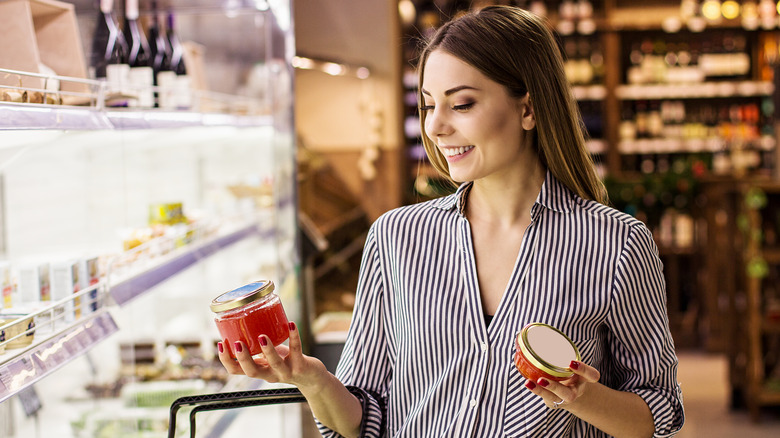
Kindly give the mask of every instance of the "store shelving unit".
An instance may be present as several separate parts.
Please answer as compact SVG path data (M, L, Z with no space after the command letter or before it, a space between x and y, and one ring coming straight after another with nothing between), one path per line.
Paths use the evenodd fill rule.
M742 185L735 190L740 204L742 247L742 263L745 279L744 330L747 341L739 353L744 360L742 364L744 399L754 421L760 420L762 406L780 406L780 291L778 283L780 276L780 243L778 239L780 232L780 183L754 183Z
M292 122L291 73L288 45L292 43L288 2L216 5L211 2L179 2L174 0L158 2L165 11L178 11L181 37L213 40L219 79L218 92L190 90L190 108L176 110L115 106L122 101L109 93L106 82L0 68L3 77L25 77L80 85L79 105L0 102L0 254L13 273L25 263L42 265L88 258L98 260L100 279L66 298L29 305L15 291L12 300L13 321L5 319L0 328L10 331L20 322L35 321L23 334L0 341L0 435L66 433L77 419L63 417L62 403L97 415L79 426L128 421L144 413L127 405L128 401L102 395L117 384L148 379L141 369L138 345L148 345L157 356L153 365L163 367L173 352L176 361L197 359L198 366L212 364L217 335L207 303L217 294L259 277L273 279L290 318L306 331L304 305L298 278L300 271L295 180L295 148ZM228 32L197 33L198 25L220 22L256 36L228 59L222 51ZM226 73L246 74L243 69L266 69L260 96L237 96ZM38 393L43 409L39 425L14 415L16 398ZM179 203L186 216L180 223L152 224L151 207ZM77 3L76 9L87 37L94 6ZM254 389L254 382L230 379L222 390ZM208 421L211 426L228 427L233 417ZM10 345L29 334L34 340L26 346ZM223 377L202 377L209 382L208 390L216 390L212 383ZM197 357L183 349L196 345Z

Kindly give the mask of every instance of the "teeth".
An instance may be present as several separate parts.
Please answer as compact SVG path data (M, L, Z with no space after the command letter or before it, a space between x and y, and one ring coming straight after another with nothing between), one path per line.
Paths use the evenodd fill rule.
M474 146L467 146L463 147L448 147L443 149L443 154L446 156L450 157L462 154L472 149L473 149Z

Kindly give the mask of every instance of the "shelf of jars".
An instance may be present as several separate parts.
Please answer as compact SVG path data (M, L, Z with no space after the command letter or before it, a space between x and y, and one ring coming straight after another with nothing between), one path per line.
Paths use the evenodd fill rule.
M117 85L105 80L91 80L5 69L0 68L0 75L28 85L32 79L38 81L40 86L0 85L0 128L16 129L20 126L30 129L60 128L65 129L146 129L203 126L222 126L243 127L270 126L271 120L268 109L261 101L251 98L185 88L171 88L164 86L149 86L143 87L126 84Z
M58 266L49 273L51 295L62 296L57 290L63 281L69 283L69 289L77 291L56 301L52 299L23 302L1 313L0 340L0 402L55 371L68 362L86 352L118 329L109 311L111 305L123 306L146 293L159 283L214 255L236 243L255 236L264 241L272 241L274 230L257 225L268 222L269 211L262 217L218 224L201 224L185 227L149 240L129 250L101 261L96 259L80 264L69 265L64 271ZM79 278L86 278L89 286L82 288ZM101 270L99 265L105 265L103 274L95 274Z

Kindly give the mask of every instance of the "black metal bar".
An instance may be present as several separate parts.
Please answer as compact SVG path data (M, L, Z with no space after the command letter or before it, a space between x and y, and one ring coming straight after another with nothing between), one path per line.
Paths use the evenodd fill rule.
M190 414L190 422L191 438L194 438L195 428L195 416L198 412L228 409L275 404L303 402L305 398L297 388L282 388L278 389L272 389L218 393L181 397L174 401L171 406L169 423L168 438L174 438L176 429L176 414L181 407L188 406L195 406Z

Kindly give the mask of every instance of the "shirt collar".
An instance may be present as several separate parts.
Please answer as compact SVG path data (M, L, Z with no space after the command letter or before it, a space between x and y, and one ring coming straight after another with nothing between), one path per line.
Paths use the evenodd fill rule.
M567 213L571 212L574 201L574 194L563 184L559 181L547 170L546 176L539 194L537 197L533 211L538 209L537 204L550 210L561 213ZM468 194L474 182L467 182L460 185L454 194L440 198L434 203L434 207L444 210L456 208L460 215L464 215L465 202Z

